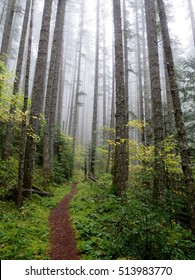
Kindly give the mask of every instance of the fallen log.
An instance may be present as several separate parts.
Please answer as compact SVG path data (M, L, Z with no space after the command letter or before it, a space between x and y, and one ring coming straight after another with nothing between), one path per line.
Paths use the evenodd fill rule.
M33 187L32 190L27 190L27 189L23 191L31 192L33 194L34 193L40 195L42 197L51 197L55 195L49 192L45 192L47 191L41 190L41 189L37 187Z
M98 181L92 174L88 174L88 178L94 181L94 182L98 182Z

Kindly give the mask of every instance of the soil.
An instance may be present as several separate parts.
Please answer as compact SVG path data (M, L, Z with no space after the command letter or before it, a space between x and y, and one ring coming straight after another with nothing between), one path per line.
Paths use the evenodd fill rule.
M75 183L74 185L73 183L71 192L63 199L60 202L51 212L49 220L51 232L50 235L51 244L50 259L53 260L78 260L80 259L79 254L76 247L76 243L75 234L73 228L71 224L68 208L69 203L73 197L77 192L77 188Z

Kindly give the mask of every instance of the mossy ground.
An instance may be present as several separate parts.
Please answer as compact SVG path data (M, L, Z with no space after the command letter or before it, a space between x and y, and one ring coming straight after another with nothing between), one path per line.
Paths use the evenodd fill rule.
M59 186L55 186L51 187L52 192L54 193L54 197L46 197L42 198L37 195L33 195L32 199L27 201L23 206L18 209L13 201L0 200L1 217L0 218L0 259L5 260L27 260L31 259L38 260L45 260L49 259L49 232L50 232L48 220L51 209L56 206L59 201L70 192L70 184Z

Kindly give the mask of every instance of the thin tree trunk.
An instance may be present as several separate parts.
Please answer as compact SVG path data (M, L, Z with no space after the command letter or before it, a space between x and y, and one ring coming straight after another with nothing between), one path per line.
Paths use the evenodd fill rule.
M185 181L187 187L189 198L188 200L190 209L191 225L192 232L195 234L195 192L194 181L192 176L192 172L189 154L189 149L187 144L186 133L183 119L183 115L181 107L181 103L179 95L179 91L176 76L172 51L169 33L165 8L163 0L157 0L158 8L159 12L161 29L163 41L165 57L167 64L167 68L169 79L171 91L172 100L174 109L175 121L177 131L178 143L180 149L181 163Z
M144 0L142 0L142 37L143 57L143 72L144 78L143 76L144 82L144 102L145 118L146 126L144 132L145 130L145 144L148 145L152 144L152 133L151 124L152 126L151 119L151 114L150 97L150 93L149 78L149 73L147 57L146 53L147 51L146 31L145 17L144 8Z
M20 42L19 51L17 62L16 71L16 76L14 81L13 92L13 98L18 94L19 88L19 83L20 83L22 67L23 57L25 49L25 41L27 32L29 17L30 12L31 0L27 0L26 5L24 17ZM11 156L13 147L13 127L14 123L16 106L15 102L12 102L10 106L10 119L7 125L5 143L5 148L3 153L3 157L5 160L9 158Z
M114 129L115 127L115 78L114 61L114 48L113 51L113 55L112 72L112 94L111 109L110 126L109 140L112 142L114 141L115 135ZM106 168L106 172L109 173L110 173L112 169L111 167L111 163L113 148L113 143L109 143L108 150L108 156Z
M77 71L78 57L78 50L80 42L80 28L79 30L78 37L76 47L75 57L74 64L74 69L72 83L73 84L72 86L71 97L70 112L68 128L68 134L71 135L72 135L73 131L73 119L74 105L75 95L76 79L77 73L78 69Z
M75 160L75 156L77 135L78 124L79 106L80 87L80 83L81 65L82 51L83 37L83 33L84 15L84 2L82 3L81 12L80 31L79 47L78 54L79 52L77 71L77 75L76 88L75 101L74 105L73 124L73 130L72 137L73 135L72 146L73 166L73 170L74 168Z
M138 9L138 4L135 4L136 23L136 30L137 48L137 60L138 78L138 89L139 103L138 101L139 106L138 110L139 114L139 120L144 124L144 120L143 101L143 92L142 77L141 60L141 50L140 41L139 26ZM145 135L144 126L143 124L143 128L141 132L139 133L141 134L139 138L142 138L140 139L143 144L145 143Z
M127 23L126 6L126 0L123 0L123 23L124 29L123 33L124 47L124 68L125 74L124 72L125 86L125 96L126 102L125 100L126 107L127 121L128 123L129 117L129 67L128 50L128 27ZM128 139L128 135L129 131L127 128L127 136L126 136Z
M106 39L105 26L105 22L104 20L103 31L103 145L107 144L106 143L107 129L106 131L107 122L106 118L107 114L106 115L107 107L107 98L106 81Z
M43 110L44 97L45 87L45 83L47 68L47 62L49 41L50 27L51 16L52 10L52 4L53 0L46 0L44 4L42 23L38 52L37 62L36 65L34 82L32 94L32 103L31 107L29 124L27 140L25 153L24 176L23 184L24 188L29 189L29 196L31 193L33 182L33 177L35 161L36 151L36 135L38 134L41 114Z
M25 87L24 102L22 111L23 113L22 123L20 140L19 155L18 179L17 200L17 205L21 205L23 201L23 186L24 170L25 152L27 133L27 115L28 103L29 89L29 85L30 79L29 81L30 72L31 58L32 38L33 21L34 7L34 0L32 0L31 7L31 14L29 32L28 46L28 50L26 68L25 83Z
M124 69L123 60L123 51L122 36L121 11L120 0L113 0L114 27L115 41L115 69L116 91L116 127L115 154L113 172L113 184L116 189L116 193L121 196L125 191L127 187L128 183L128 174L129 172L128 167L129 163L128 144L128 138L127 140L128 131L127 124L128 120L128 116L127 105L128 107L127 98L125 91Z
M96 31L96 45L95 64L95 76L94 91L93 110L92 130L91 149L91 156L90 171L93 176L94 176L95 172L96 151L97 143L97 120L98 98L99 80L98 78L99 72L99 29L100 5L99 0L97 0L97 8Z
M149 62L150 73L151 87L152 109L153 122L154 136L155 154L154 173L154 197L158 203L162 203L165 185L165 176L164 153L163 141L164 139L164 129L162 108L161 91L160 77L159 58L158 51L157 30L156 17L155 4L155 0L145 0L146 21L148 42Z
M11 33L12 24L13 22L14 12L16 0L9 0L8 2L6 16L5 20L3 36L2 40L1 51L0 50L1 55L5 55L4 61L6 65L7 63L7 58L9 45Z
M191 22L192 31L194 46L195 48L195 19L194 12L192 4L192 1L190 0L188 0L188 4L190 16Z
M3 20L6 7L7 2L6 4L6 2L8 1L5 0L3 6L0 17L0 25L1 25Z

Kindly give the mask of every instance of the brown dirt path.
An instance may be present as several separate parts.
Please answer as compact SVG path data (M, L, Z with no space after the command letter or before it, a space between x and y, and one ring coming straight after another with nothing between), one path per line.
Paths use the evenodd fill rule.
M51 260L80 260L79 255L76 246L75 234L71 224L70 219L68 208L68 205L71 200L76 193L77 193L77 189L76 184L72 184L72 191L63 199L60 202L52 211L50 215L49 221L51 230L50 237L51 246L50 257Z

